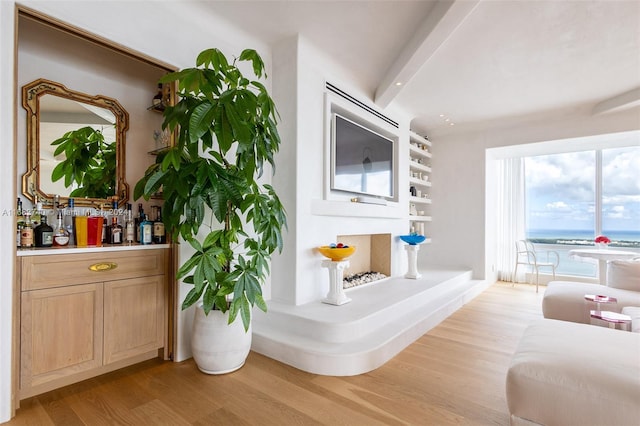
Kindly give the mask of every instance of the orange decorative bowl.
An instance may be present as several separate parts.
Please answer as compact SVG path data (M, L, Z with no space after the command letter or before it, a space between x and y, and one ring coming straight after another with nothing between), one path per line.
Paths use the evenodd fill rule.
M356 248L355 246L349 246L345 248L334 248L327 246L319 246L318 250L322 255L328 258L333 261L340 261L345 259L352 255L355 252Z

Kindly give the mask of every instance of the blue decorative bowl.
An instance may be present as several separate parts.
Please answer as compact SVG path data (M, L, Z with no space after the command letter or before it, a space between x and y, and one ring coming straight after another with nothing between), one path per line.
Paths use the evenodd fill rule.
M402 235L400 236L401 240L410 245L416 245L421 243L425 241L426 237L423 235L419 235L415 234L417 235Z

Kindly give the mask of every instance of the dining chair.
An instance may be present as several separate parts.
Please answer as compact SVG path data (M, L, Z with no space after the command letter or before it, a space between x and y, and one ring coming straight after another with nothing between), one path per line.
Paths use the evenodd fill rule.
M553 278L555 281L555 271L559 264L559 254L555 251L546 251L545 255L541 257L541 253L536 253L533 243L526 240L518 240L516 243L516 262L514 270L514 283L515 283L518 265L524 265L531 268L532 273L535 271L536 289L536 293L538 292L539 282L539 268L550 268L552 272Z

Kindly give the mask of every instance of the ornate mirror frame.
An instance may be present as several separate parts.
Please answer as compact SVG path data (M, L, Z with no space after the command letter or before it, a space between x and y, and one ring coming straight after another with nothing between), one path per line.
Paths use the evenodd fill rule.
M125 160L126 142L125 135L129 125L129 117L127 112L117 100L101 95L92 96L69 89L62 84L44 79L38 79L22 87L22 104L27 112L27 171L22 178L22 194L33 202L36 196L46 204L51 204L55 194L48 194L41 189L40 162L40 97L48 94L106 109L113 113L116 119L115 131L116 137L116 170L114 199L73 197L76 206L88 206L99 207L104 205L111 206L112 201L117 198L119 207L129 200L129 187L125 179ZM61 204L68 204L68 196L60 196Z

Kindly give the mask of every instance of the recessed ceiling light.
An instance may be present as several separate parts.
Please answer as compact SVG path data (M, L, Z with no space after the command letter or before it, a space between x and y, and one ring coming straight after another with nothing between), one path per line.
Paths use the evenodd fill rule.
M444 118L446 119L443 121L448 122L451 120L449 118Z
M394 84L397 86L401 86L403 83L400 81L399 81Z
M445 117L445 115L443 114L438 115L441 117Z
M450 126L454 126L454 123L452 122L449 123Z

